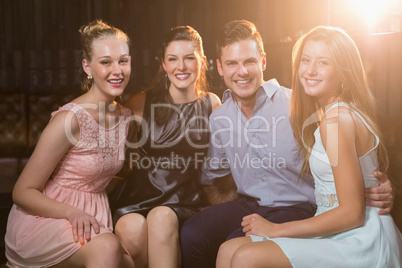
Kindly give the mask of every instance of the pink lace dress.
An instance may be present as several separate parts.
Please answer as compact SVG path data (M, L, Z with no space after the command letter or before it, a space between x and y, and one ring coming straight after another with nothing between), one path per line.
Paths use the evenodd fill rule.
M58 112L64 110L73 111L78 120L80 128L80 137L78 143L66 153L59 163L43 190L43 194L55 200L78 208L95 217L105 227L100 229L100 234L113 232L113 225L107 195L105 189L112 178L122 167L124 160L124 148L127 135L130 113L130 109L120 106L121 114L114 127L107 129L102 126L80 105L73 103L67 103ZM72 227L69 221L65 219L46 218L29 214L14 204L8 217L7 231L5 236L7 264L10 267L46 267L54 265L69 257L83 246L73 240ZM92 238L96 236L92 231Z

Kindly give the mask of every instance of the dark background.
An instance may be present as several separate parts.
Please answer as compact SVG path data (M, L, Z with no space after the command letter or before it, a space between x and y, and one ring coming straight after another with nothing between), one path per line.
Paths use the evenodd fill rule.
M192 25L203 37L205 53L210 63L208 75L212 91L221 97L225 87L216 70L215 59L215 41L219 31L226 22L235 19L246 19L255 23L263 38L267 55L267 69L264 74L265 80L276 78L283 86L291 87L291 51L296 39L317 25L330 25L342 27L352 36L360 49L370 84L376 94L381 125L386 136L385 141L390 153L391 167L389 174L401 194L402 138L402 65L401 0L388 0L392 6L383 12L377 24L370 26L350 4L353 0L77 0L0 0L0 228L0 236L4 236L7 215L11 204L10 194L14 183L30 155L42 130L48 122L51 112L81 93L80 82L82 77L79 33L78 28L95 19L101 19L125 31L131 37L132 71L130 83L123 97L124 100L145 86L155 74L159 64L159 49L162 36L169 28L179 25ZM397 196L393 216L401 229L402 223L402 198ZM0 246L5 246L1 238Z
M395 5L396 9L389 11L372 30L353 11L348 3L355 0L135 0L0 0L0 92L50 93L79 91L81 64L79 27L95 19L101 19L125 31L132 38L133 71L130 85L126 93L130 94L147 84L157 70L160 43L163 35L169 28L179 25L192 25L203 37L206 56L214 63L210 66L215 68L215 42L218 32L226 22L235 19L246 19L255 23L261 34L265 43L268 60L268 66L265 76L266 80L275 77L286 86L290 86L290 78L291 50L298 37L315 26L329 24L342 27L358 41L360 36L373 32L386 32L401 29L401 5ZM380 51L388 62L388 54L396 51ZM222 85L213 83L213 90L219 90ZM360 49L367 50L371 42ZM212 71L211 76L217 76L216 72ZM401 0L389 0L397 3Z

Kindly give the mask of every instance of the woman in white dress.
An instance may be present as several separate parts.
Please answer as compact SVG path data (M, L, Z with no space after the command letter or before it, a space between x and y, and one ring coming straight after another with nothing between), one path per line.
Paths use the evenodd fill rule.
M293 51L293 95L291 101L291 124L304 161L302 173L312 174L315 182L315 191L317 206L317 212L314 218L280 224L274 224L254 214L244 217L242 225L247 236L227 241L221 247L218 254L217 267L382 267L401 267L402 250L402 239L401 234L390 215L378 215L378 208L365 206L364 188L375 186L378 182L372 174L378 170L386 170L388 161L378 126L375 121L375 99L368 87L359 52L354 42L345 32L338 28L318 26L301 38L296 44Z

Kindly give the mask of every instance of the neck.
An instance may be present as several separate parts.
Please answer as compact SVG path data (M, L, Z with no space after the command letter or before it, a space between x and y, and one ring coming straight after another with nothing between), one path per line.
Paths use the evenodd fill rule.
M254 97L247 99L243 99L236 97L235 96L236 101L242 112L248 119L251 119L254 109L256 102L256 96L252 96Z
M112 104L115 104L115 97L102 94L101 94L97 91L95 91L92 87L87 93L87 97L88 102L97 104L101 103L105 103L105 106L108 106Z
M179 104L182 103L186 103L194 101L198 98L195 88L193 87L181 90L176 88L172 86L170 86L169 91L171 97L173 101L173 103Z
M318 104L322 112L325 112L326 111L332 106L336 103L340 102L341 101L338 97L334 97L325 101L318 101Z

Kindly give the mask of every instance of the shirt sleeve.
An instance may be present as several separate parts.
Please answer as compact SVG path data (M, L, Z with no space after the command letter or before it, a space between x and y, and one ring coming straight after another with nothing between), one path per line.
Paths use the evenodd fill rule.
M211 134L207 156L204 163L202 167L201 184L206 185L212 185L214 179L216 178L223 177L230 174L230 168L229 161L223 148L221 140L219 138L219 133L215 131L213 124L210 124Z

